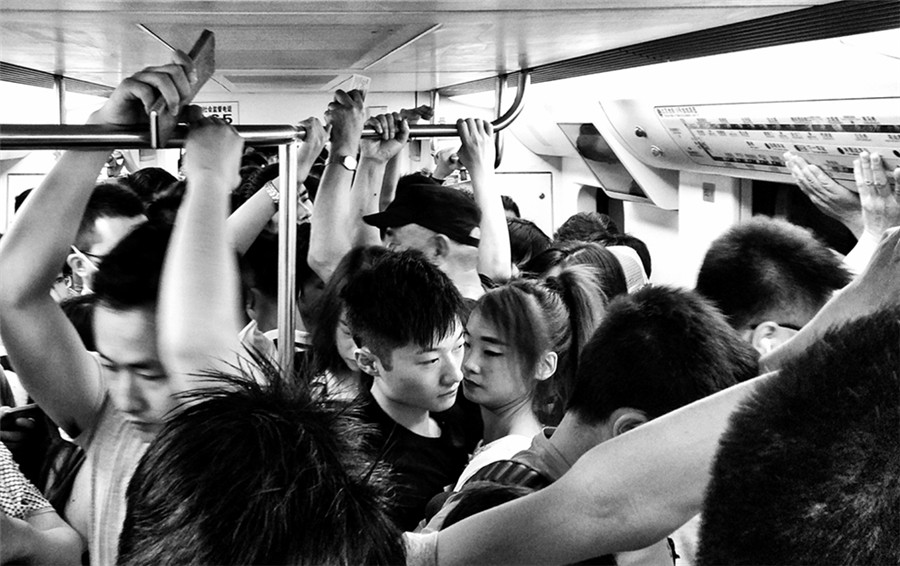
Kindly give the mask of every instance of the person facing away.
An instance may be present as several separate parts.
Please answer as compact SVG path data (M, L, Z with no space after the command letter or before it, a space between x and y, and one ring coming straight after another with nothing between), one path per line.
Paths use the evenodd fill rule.
M706 254L697 277L696 290L719 308L739 334L763 355L786 341L810 321L835 292L849 283L851 276L834 253L806 230L782 220L765 217L755 217L749 221L731 228L713 242Z
M461 367L464 351L463 328L460 318L462 299L451 280L419 251L387 252L351 278L342 292L350 330L358 347L355 354L358 367L373 378L371 393L365 401L362 419L377 428L381 436L380 445L384 460L392 466L395 498L390 514L402 529L411 531L423 517L427 501L454 481L465 466L467 455L461 423L452 418L454 414L436 415L453 407L462 377Z
M561 423L557 428L547 428L537 435L529 449L512 457L512 463L500 462L474 475L470 481L491 481L509 484L508 477L527 477L529 487L543 487L559 479L585 453L599 444L623 434L662 415L757 375L756 357L750 347L738 337L716 310L694 292L663 286L645 288L632 295L623 295L611 302L601 323L582 351L574 387ZM619 564L659 560L672 562L664 542L616 559Z
M242 141L233 129L216 120L202 120L186 139L187 192L170 243L166 229L145 223L132 230L103 260L94 282L98 299L93 317L97 354L88 351L48 291L75 235L93 189L95 176L110 152L104 151L66 151L23 208L22 214L0 245L0 326L8 353L27 389L39 406L86 451L86 460L75 478L65 517L87 542L92 563L114 564L125 507L125 487L147 444L170 414L180 407L179 393L203 385L197 372L238 363L238 290L235 261L226 239L227 193L238 180L237 171ZM184 53L175 52L172 64L147 68L122 82L88 123L112 125L147 123L146 109L161 95L170 111L162 113L162 136L169 134L195 80L192 62Z

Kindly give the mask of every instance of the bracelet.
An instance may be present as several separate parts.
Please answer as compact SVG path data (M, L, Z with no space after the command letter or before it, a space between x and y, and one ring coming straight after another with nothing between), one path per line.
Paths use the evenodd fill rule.
M280 193L278 189L273 182L269 181L263 187L271 199L277 210L280 200Z

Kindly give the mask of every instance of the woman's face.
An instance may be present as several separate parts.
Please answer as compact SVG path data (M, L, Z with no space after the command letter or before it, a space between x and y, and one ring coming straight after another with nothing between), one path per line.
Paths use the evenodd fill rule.
M530 398L531 388L522 374L518 353L513 346L503 341L493 324L484 319L476 309L469 317L466 327L466 349L463 364L463 390L467 399L490 410L495 411L512 406Z
M336 331L335 340L336 346L340 356L350 371L358 372L359 368L356 362L355 353L357 346L352 337L349 327L347 323L346 310L342 309Z

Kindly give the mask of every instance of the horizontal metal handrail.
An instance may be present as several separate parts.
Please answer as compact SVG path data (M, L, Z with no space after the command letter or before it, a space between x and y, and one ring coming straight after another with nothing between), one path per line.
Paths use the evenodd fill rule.
M82 149L142 149L151 147L150 131L147 126L70 125L0 124L0 150L30 150L67 148ZM302 126L280 125L239 125L234 127L249 146L279 145L305 140L306 132ZM507 112L492 122L495 131L499 131L510 125L522 111L525 92L530 84L530 73L522 71L519 76L519 85L515 100ZM410 128L410 139L458 136L455 124L412 124ZM188 125L178 125L165 145L168 149L183 147L188 131ZM363 128L363 138L380 136L373 128Z

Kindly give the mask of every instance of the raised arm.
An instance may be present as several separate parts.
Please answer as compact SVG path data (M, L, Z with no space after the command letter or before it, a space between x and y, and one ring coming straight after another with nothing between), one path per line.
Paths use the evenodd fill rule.
M409 138L409 126L407 120L401 117L399 113L377 115L369 119L366 125L374 128L381 136L375 139L366 139L361 141L361 157L358 171L352 189L352 198L354 215L353 222L354 232L352 246L367 245L378 245L381 241L378 229L364 223L361 217L380 211L380 194L382 190L387 164L394 161L406 145Z
M501 196L495 185L494 176L495 149L492 124L485 120L471 119L459 120L457 126L462 144L459 154L459 159L469 172L476 202L481 210L480 239L478 250L478 272L496 281L507 281L511 276L511 250L505 212L503 208Z
M227 224L228 238L237 253L243 256L278 209L273 199L266 190L259 190L228 217ZM321 152L328 137L327 132L318 119L311 117L299 123L307 132L304 142L300 146L298 154L297 171L298 183L302 184L306 179L317 157ZM278 181L272 181L276 188Z
M361 133L364 121L364 94L356 90L348 92L338 90L326 113L326 121L331 127L331 145L329 159L321 179L315 205L315 219L311 224L310 247L308 258L309 265L323 281L327 281L342 258L352 247L352 230L344 229L354 223L350 193L354 170L346 166L347 157L355 159L359 151Z
M180 381L182 390L191 389L189 376L211 369L231 370L241 352L238 336L239 328L239 289L235 255L227 239L226 224L230 191L239 183L239 166L244 141L233 128L217 118L201 120L189 133L185 146L184 168L187 180L186 194L178 214L162 273L158 314L160 358L170 378Z
M112 149L106 150L89 151L71 150L65 152L41 184L29 197L15 222L0 244L0 328L11 361L26 388L52 419L70 435L75 436L92 424L103 399L104 391L98 366L84 348L76 332L48 293L72 244L98 174ZM88 121L92 124L126 125L147 122L147 110L161 94L170 110L162 120L163 132L170 131L183 100L189 95L193 68L190 59L178 51L173 64L147 68L122 82L109 99Z
M860 273L872 257L879 242L885 231L900 224L900 204L896 190L896 183L900 178L900 166L893 173L894 187L891 186L889 174L886 170L880 155L876 153L861 152L854 162L854 176L861 206L861 215L863 230L856 245L846 256L844 262L853 273Z
M563 564L611 553L643 548L666 537L700 511L704 492L710 479L710 469L720 438L734 409L771 375L756 378L691 404L593 448L554 484L536 493L470 517L439 532L436 552L439 566L475 564Z
M796 183L816 207L825 214L841 222L858 238L863 234L864 228L861 215L862 207L859 195L850 188L836 181L829 176L816 165L807 163L803 158L791 152L786 152L783 157Z
M390 202L394 199L396 188L400 178L403 174L402 165L405 160L404 157L408 155L406 149L408 145L404 144L400 151L393 157L388 160L383 178L379 201L378 211L384 210ZM400 118L406 120L411 125L416 123L421 119L430 120L434 114L433 108L425 104L413 109L401 109L399 113Z

